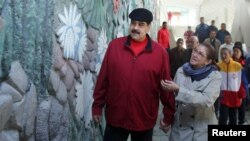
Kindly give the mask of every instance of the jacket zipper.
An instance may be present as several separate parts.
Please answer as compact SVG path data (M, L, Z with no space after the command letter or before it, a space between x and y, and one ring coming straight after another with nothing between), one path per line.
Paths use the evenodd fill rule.
M127 115L126 113L126 119L125 117L126 121L127 122L124 122L125 127L128 127L129 126L128 122L129 124L129 120L130 120L128 115L130 115L130 108L131 104L129 102L131 97L131 93L130 91L131 87L131 83L130 83L129 82L128 90L128 94L126 100L127 98L127 105L128 107L126 111ZM133 82L132 81L134 73L134 65L136 61L138 56L137 57L129 47L130 53L132 53L131 69L130 82Z

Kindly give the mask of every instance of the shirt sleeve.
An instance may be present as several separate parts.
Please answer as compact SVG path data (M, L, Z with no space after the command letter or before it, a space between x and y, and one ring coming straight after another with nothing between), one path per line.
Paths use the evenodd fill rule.
M158 43L160 43L161 45L162 41L161 34L161 30L158 31L158 36L157 37Z
M163 105L163 113L164 117L163 120L165 124L170 125L173 121L175 110L175 98L173 93L171 92L167 92L162 89L160 82L159 81L160 93L160 98L161 102ZM170 75L169 59L168 55L164 50L163 58L162 73L160 81L161 80L171 80Z
M242 98L242 99L246 98L246 90L242 81L241 83L238 93L237 91L238 97L238 98Z
M210 82L207 85L204 90L201 91L197 90L190 90L184 87L185 86L180 86L179 92L178 93L175 99L178 101L185 103L187 103L192 105L195 107L211 107L219 96L220 92L220 88L222 80L222 78L220 74L218 72L218 75L214 76ZM207 79L206 77L205 79Z
M242 70L242 76L241 81L242 79L241 86L239 92L242 98L246 98L248 90L248 82L246 74L246 70L244 67ZM242 89L244 90L241 90Z
M108 61L110 49L110 45L109 45L102 63L102 65L98 75L97 81L95 87L93 96L94 100L92 107L92 115L101 115L102 113L102 109L104 106L108 88L109 87L108 72Z

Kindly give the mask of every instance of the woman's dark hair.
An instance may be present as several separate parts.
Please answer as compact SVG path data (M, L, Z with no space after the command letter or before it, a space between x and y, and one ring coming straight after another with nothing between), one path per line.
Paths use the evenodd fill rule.
M207 59L210 60L211 59L212 60L211 64L215 66L216 66L217 69L220 70L218 66L217 67L216 58L216 53L214 47L209 44L205 43L203 43L199 45L205 47L207 51L206 50Z
M238 46L242 48L242 43L240 41L236 41L234 44L234 46Z
M242 48L242 43L238 41L236 42L235 43L233 49L236 48L238 48L241 52L241 57L239 58L244 59L245 59L244 55L243 46Z
M241 51L241 57L239 58L244 59L245 59L243 49L242 48L238 46L234 46L233 49L237 48L238 49Z

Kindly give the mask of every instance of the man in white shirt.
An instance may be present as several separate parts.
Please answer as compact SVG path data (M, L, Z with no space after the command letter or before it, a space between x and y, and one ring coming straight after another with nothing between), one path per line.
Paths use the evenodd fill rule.
M232 41L232 39L230 35L226 35L224 39L225 43L220 46L218 54L219 61L221 61L221 57L220 53L222 48L228 48L231 52L232 53L233 52L233 48L234 44Z

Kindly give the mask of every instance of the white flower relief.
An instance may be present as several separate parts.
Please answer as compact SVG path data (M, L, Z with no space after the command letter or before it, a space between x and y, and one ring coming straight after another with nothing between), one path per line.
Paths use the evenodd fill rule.
M75 50L76 52L75 60L82 62L82 57L84 53L85 49L86 51L87 41L86 27L83 23L82 29L82 33L80 34L81 36L79 43L78 47L77 45Z
M58 14L60 21L64 24L57 32L58 37L59 35L59 41L64 49L64 57L67 58L76 59L74 60L82 62L82 56L86 47L86 41L87 43L86 34L86 29L85 25L81 19L80 21L81 15L82 14L78 14L76 5L73 6L71 3L68 11L64 5L64 15L60 14Z
M85 125L86 128L90 127L90 122L92 119L92 111L93 95L93 91L94 83L92 79L92 73L89 71L88 71L83 74L80 74L80 76L82 83L77 82L76 87L75 85L76 91L76 97L77 95L76 102L76 107L75 111L78 118L79 117L81 120L83 117Z
M103 60L108 46L107 41L107 39L106 32L103 28L98 39L98 44L97 42L98 46L98 50L97 55L98 59L97 57L96 70L97 74L99 73L101 66Z
M117 38L125 36L124 35L122 26L120 26L118 27Z
M127 24L125 21L125 19L124 21L121 15L119 18L120 25L117 27L118 29L116 37L119 38L119 37L123 37L124 35L123 30L124 32L124 28L123 28L125 24Z

